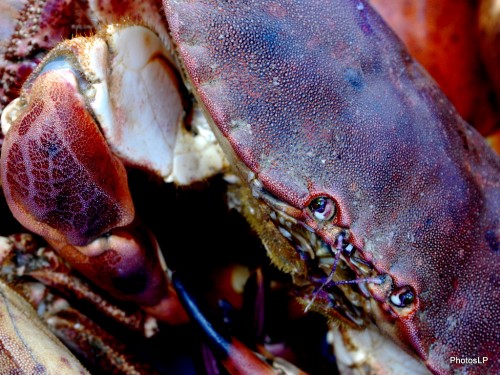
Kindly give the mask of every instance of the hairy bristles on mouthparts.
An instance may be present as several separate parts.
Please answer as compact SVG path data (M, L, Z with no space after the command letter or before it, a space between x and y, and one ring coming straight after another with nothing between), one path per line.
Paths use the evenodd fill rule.
M353 248L353 245L344 243L344 234L342 233L337 237L336 244L336 250L334 257L334 262L331 268L330 273L326 279L319 288L315 289L312 297L305 309L305 312L307 312L316 299L318 293L326 287L329 287L337 285L353 284L368 283L382 284L382 280L379 278L368 277L366 278L360 278L349 280L333 281L334 275L337 269L342 251L349 248Z
M366 283L381 284L384 279L373 274L373 268L362 256L360 252L349 240L349 230L340 227L338 233L333 233L334 238L332 246L326 242L309 226L299 219L300 215L300 210L281 201L264 188L263 184L252 174L249 178L252 196L269 209L269 218L274 224L280 233L292 246L305 266L293 276L299 278L305 286L302 290L302 298L305 302L305 311L321 308L325 303L355 324L360 324L361 311L366 311L368 307L367 301L370 296Z
M324 282L319 288L314 291L313 296L308 304L305 309L306 313L310 308L314 301L315 301L318 294L326 285L333 281L333 277L338 265L342 248L343 239L343 235L341 233L337 238L337 251L334 257L334 262L330 273L327 278Z

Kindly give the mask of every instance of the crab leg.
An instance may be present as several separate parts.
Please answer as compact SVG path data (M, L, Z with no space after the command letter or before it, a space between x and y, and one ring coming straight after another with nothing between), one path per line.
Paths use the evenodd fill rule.
M2 339L0 354L0 365L3 373L22 373L38 375L50 373L54 374L61 373L79 375L89 374L86 370L71 353L48 329L39 318L36 312L29 303L8 286L4 281L0 279L0 313L2 317L0 321L0 335Z
M174 274L172 278L172 282L176 290L183 305L193 321L198 325L206 338L211 349L227 370L232 374L275 374L276 372L273 368L237 339L224 336L207 319L192 296L188 292L178 275Z

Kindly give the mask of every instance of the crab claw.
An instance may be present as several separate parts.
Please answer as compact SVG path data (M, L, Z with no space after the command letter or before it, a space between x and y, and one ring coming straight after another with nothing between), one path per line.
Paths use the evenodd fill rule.
M66 49L50 57L28 81L21 97L9 105L2 115L3 130L6 135L0 162L2 184L9 207L18 221L30 230L42 236L71 264L101 288L118 298L136 303L163 321L182 321L186 318L173 292L169 291L165 269L161 263L159 248L155 238L148 230L137 224L133 202L129 191L126 170L123 163L110 148L96 119L105 117L91 110L90 102L100 95L88 76L84 76L82 65L75 64L75 57ZM76 41L71 48L85 48ZM98 53L91 58L99 60Z
M113 228L128 225L134 219L134 208L128 188L126 171L123 165L111 152L95 121L87 110L85 101L78 89L78 73L69 68L50 70L50 63L44 72L34 80L28 96L32 99L26 103L20 99L10 104L17 106L21 112L7 133L2 149L1 162L1 178L6 199L16 219L33 232L56 241L65 241L77 245L85 245Z
M187 291L184 285L175 272L172 276L172 283L185 309L190 317L199 327L206 338L210 347L213 352L230 374L275 374L274 368L261 359L252 351L241 342L234 338L226 337L216 330L203 314L192 297Z
M179 324L187 321L187 315L183 310L172 287L168 285L165 268L161 263L162 258L158 244L152 233L145 227L135 223L128 226L114 229L85 246L76 246L63 242L59 242L48 239L47 240L56 251L90 280L115 297L125 301L129 301L139 305L148 313L165 322L173 324Z

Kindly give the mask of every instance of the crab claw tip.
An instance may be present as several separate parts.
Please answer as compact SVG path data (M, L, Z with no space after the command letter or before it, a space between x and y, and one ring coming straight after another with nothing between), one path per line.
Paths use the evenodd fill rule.
M179 276L175 272L172 276L172 283L178 295L180 300L190 317L199 327L208 341L210 348L226 369L232 374L276 374L271 366L262 360L252 351L242 343L234 338L226 337L216 330L212 323L208 321L198 306L194 298L189 294Z

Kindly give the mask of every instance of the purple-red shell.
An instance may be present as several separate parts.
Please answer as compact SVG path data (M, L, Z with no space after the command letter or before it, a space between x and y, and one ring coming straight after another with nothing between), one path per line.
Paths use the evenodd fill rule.
M36 78L28 96L28 102L6 135L1 157L1 178L6 199L17 220L34 232L56 241L68 242L74 245L85 245L113 228L129 224L134 219L134 208L128 188L126 171L122 163L111 152L95 121L87 110L86 103L75 87L59 74L49 71L42 74Z
M379 273L391 275L396 289L408 285L417 293L418 311L394 321L388 311L385 319L394 327L389 333L409 347L437 374L461 370L499 372L500 323L500 161L475 130L465 123L429 76L409 55L399 40L365 1L340 0L320 1L165 1L167 17L171 31L187 73L204 105L233 151L276 197L303 210L314 196L330 196L339 204L340 219L336 224L349 228L354 242ZM490 361L480 369L471 365L450 364L450 356L467 357L487 356ZM387 306L387 301L380 300L380 306Z

